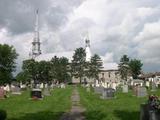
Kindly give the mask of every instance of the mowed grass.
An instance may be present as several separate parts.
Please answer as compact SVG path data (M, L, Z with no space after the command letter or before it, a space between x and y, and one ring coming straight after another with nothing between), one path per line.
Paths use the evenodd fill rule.
M116 98L108 100L99 99L100 95L94 93L93 90L90 92L86 92L86 89L81 87L79 87L79 90L81 99L81 103L86 109L85 115L87 120L139 120L140 116L140 104L146 102L148 98L149 97L138 98L135 96L132 95L134 94L130 91L129 93L122 93L120 92L115 94ZM160 96L160 90L156 91L158 92L152 93Z
M28 91L23 92L22 95L13 95L8 98L4 100L0 100L0 109L2 109L7 111L7 120L58 120L60 116L71 108L71 103L70 99L72 92L72 87L68 87L65 89L59 89L57 88L52 91L51 96L45 96L43 100L35 101L29 99L30 97L30 92Z

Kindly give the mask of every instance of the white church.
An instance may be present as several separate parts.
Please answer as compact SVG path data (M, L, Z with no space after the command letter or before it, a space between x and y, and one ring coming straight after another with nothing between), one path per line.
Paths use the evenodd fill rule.
M38 11L36 11L36 18L35 29L35 33L34 38L32 44L32 50L29 56L37 61L42 61L42 60L46 61L50 61L54 56L60 57L64 57L68 58L70 62L72 61L72 57L74 53L74 51L72 51L58 52L45 54L41 53L40 46L39 32L38 19ZM99 83L96 84L102 83L107 84L104 86L109 86L111 84L115 83L119 83L120 79L120 77L118 71L118 64L116 63L104 63L103 60L104 62L103 56L100 56L102 60L103 64L103 68L102 68L100 73L99 76ZM85 47L86 57L86 61L88 62L90 61L92 56L90 46L90 41L88 35L85 39ZM73 79L72 83L78 83L79 81L79 79ZM90 80L87 78L83 78L88 80L88 82L94 82L94 80ZM82 47L81 45L80 47Z

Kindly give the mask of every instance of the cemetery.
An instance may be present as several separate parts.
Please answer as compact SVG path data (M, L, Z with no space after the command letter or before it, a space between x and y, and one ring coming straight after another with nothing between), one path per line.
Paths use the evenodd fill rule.
M109 0L62 0L58 1L54 0L46 0L42 1L34 0L16 0L14 1L0 0L0 120L160 120L160 66L159 43L159 33L157 28L160 28L159 11L158 1L126 1L124 2L116 0L111 1Z

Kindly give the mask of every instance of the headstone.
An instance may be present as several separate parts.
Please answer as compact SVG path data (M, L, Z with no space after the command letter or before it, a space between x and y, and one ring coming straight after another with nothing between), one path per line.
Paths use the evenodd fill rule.
M123 93L128 93L128 85L123 85L122 90Z
M66 88L66 87L64 83L61 83L60 88Z
M43 89L44 88L44 84L42 82L40 85L40 89Z
M4 87L4 89L6 92L10 92L10 88L8 84Z
M137 89L137 95L136 93L137 97L143 97L147 96L147 91L145 87L138 86Z
M42 93L41 89L32 89L31 94L31 98L34 99L42 99Z
M160 111L151 110L148 104L141 104L140 109L140 120L160 120Z
M96 80L95 86L97 87L101 86L99 84L99 82L100 81Z
M104 87L94 87L94 89L95 93L102 94L103 88Z
M4 99L5 97L5 90L2 88L0 88L0 99Z
M146 87L149 88L150 86L150 82L148 81L146 81Z
M112 88L104 88L102 92L102 94L101 98L104 99L109 99L114 98L115 90Z
M90 92L90 87L87 87L86 90L88 92Z
M116 90L116 86L117 86L115 82L112 83L112 87L115 91Z
M150 91L156 91L156 86L155 82L152 82L152 90Z
M46 96L50 96L51 94L49 89L47 88L45 88L43 92L44 95Z
M18 86L14 86L14 88L12 85L11 89L11 93L16 95L20 95L21 94L21 90Z

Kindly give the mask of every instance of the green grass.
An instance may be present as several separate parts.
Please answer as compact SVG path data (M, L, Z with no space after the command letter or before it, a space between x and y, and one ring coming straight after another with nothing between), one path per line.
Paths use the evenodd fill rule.
M131 91L128 93L116 93L116 97L115 99L105 100L98 98L101 96L96 94L95 94L92 89L92 92L86 92L85 88L79 87L79 90L81 99L81 103L86 109L85 115L87 120L139 120L140 112L140 104L146 102L147 98L148 97L138 98L135 96L133 96ZM160 90L159 90L155 93L158 95L160 95Z
M7 120L58 120L59 117L65 112L69 110L71 106L71 102L70 99L72 91L72 87L68 87L65 89L54 89L51 94L53 95L49 96L46 97L42 100L37 101L29 100L30 94L31 93L27 91L23 92L23 94L19 96L20 95L13 95L8 98L4 100L0 100L0 109L6 110L7 112Z

